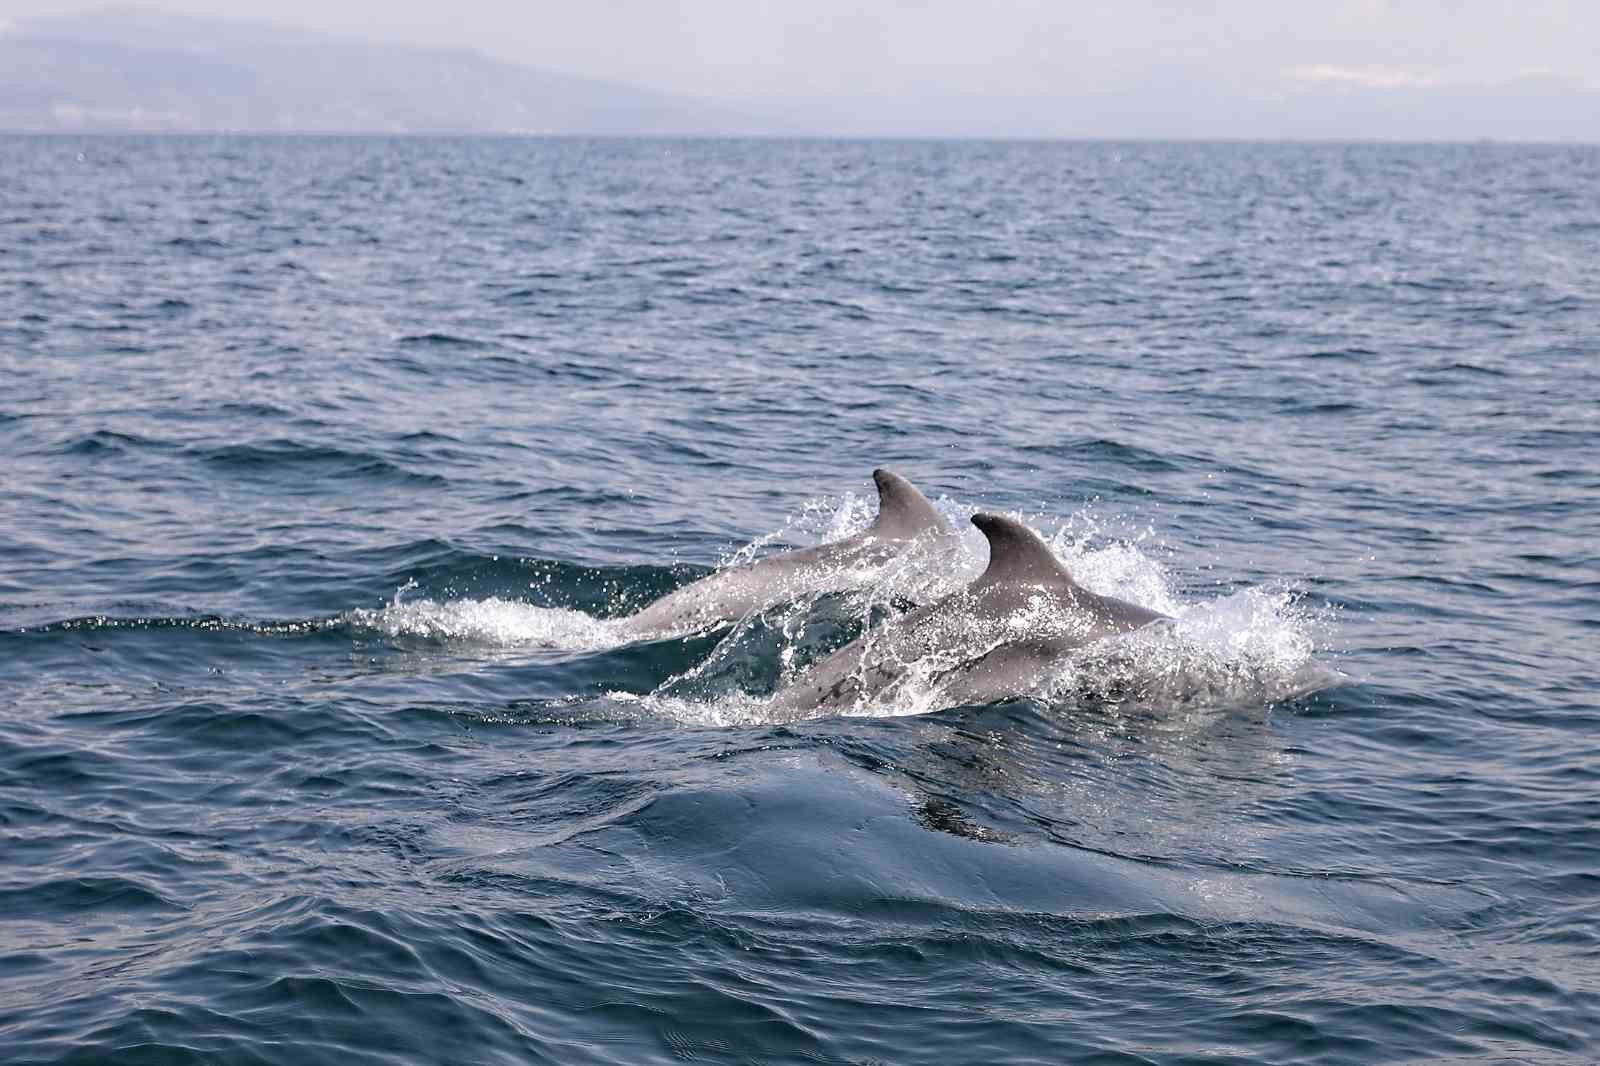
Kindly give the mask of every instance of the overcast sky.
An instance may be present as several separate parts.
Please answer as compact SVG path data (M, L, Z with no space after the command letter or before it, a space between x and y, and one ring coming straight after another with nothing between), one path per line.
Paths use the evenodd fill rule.
M1345 92L1514 93L1534 78L1558 92L1600 92L1600 0L850 0L369 0L158 0L148 6L209 16L232 15L397 42L468 46L517 62L723 100L890 99L926 107L951 98L1063 98L1128 91L1181 108L1198 93L1270 99ZM0 18L67 13L106 6L93 0L0 0Z

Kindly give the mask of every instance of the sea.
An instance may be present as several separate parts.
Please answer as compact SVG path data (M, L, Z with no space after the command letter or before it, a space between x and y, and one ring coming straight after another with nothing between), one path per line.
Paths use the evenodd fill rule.
M0 137L0 1063L23 1064L1138 1064L1597 1063L1600 1038L1600 146L20 135ZM820 656L971 579L985 564L975 511L1021 516L1085 586L1173 615L1157 639L1066 656L1042 686L985 706L946 706L926 691L778 725L763 704ZM629 643L611 621L719 568L856 533L874 517L876 467L909 477L964 534L958 556L764 607L717 629Z

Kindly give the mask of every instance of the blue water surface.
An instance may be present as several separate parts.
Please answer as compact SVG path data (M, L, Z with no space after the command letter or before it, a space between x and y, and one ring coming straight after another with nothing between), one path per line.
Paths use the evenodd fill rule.
M7 1063L1301 1063L1600 1062L1600 149L1591 147L49 137L0 137L0 1059ZM628 645L604 623L726 562L848 533L871 517L875 466L908 475L958 523L978 508L1023 513L1091 584L1178 615L1185 634L1111 682L1082 663L1046 692L983 707L899 706L784 726L762 722L760 699L811 658L944 580L783 606L712 633Z

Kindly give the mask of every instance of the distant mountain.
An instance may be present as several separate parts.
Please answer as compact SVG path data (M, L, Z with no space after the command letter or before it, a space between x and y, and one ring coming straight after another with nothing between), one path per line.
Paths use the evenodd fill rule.
M29 19L0 28L0 129L50 131L500 133L666 134L772 132L765 124L732 110L639 88L517 66L472 51L381 45L247 21L190 17L138 9L116 8L90 14Z

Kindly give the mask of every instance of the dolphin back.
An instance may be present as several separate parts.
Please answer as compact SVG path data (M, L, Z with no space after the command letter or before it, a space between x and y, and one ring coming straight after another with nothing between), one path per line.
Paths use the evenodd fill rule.
M712 573L661 598L635 614L616 622L617 633L633 640L681 634L731 622L757 609L812 593L845 590L864 581L861 571L886 562L925 536L955 538L952 530L941 514L908 480L882 467L872 474L879 493L878 515L870 529L839 541L779 553Z

